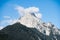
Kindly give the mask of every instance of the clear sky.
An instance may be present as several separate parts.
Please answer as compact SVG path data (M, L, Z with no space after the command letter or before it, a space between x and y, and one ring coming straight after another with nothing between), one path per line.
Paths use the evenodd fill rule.
M42 20L45 22L51 22L56 26L59 28L60 28L60 0L0 0L0 27L3 27L9 24L9 22L15 19L19 18L19 12L18 14L17 10L15 10L16 5L17 6L21 6L26 8L29 7L35 7L39 8L40 11L39 11L42 15Z

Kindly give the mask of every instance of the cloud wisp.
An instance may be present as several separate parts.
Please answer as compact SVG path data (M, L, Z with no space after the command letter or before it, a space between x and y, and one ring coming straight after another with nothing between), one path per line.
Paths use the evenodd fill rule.
M3 18L8 19L12 17L9 16L3 16Z
M0 30L4 28L3 26L0 26Z
M26 8L19 6L18 5L15 9L17 10L21 17L22 16L25 14L30 13L34 13L37 18L42 18L42 14L40 13L39 12L39 8L35 7L30 7Z

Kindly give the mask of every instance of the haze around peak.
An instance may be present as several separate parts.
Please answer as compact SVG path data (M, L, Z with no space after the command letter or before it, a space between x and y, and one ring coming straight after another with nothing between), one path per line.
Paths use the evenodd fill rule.
M35 7L30 7L26 8L19 6L18 5L15 9L17 10L21 17L22 16L27 15L29 12L30 14L34 13L34 15L38 18L42 18L42 14L40 13L39 12L39 8Z

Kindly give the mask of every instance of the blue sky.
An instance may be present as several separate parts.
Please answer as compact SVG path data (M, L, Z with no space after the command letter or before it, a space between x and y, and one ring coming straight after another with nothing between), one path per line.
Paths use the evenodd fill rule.
M0 26L2 26L2 27L7 25L9 24L5 21L7 21L11 19L13 20L19 18L20 17L18 12L17 11L16 9L15 11L15 7L19 5L20 6L25 7L23 8L31 7L35 7L39 8L40 11L39 11L42 15L42 20L45 22L51 22L56 26L59 28L60 28L60 0L0 0L0 24L1 22Z

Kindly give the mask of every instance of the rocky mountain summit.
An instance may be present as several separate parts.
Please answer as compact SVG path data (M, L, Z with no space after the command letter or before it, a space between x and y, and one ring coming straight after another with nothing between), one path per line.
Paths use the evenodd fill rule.
M35 14L34 13L28 14L30 13L27 14L26 12L26 14L17 20L17 22L11 25L6 26L6 27L1 30L0 31L0 40L60 40L60 29L56 28L55 25L50 22L46 23L41 20L42 19L37 18Z

